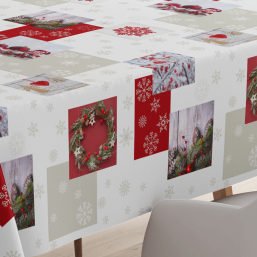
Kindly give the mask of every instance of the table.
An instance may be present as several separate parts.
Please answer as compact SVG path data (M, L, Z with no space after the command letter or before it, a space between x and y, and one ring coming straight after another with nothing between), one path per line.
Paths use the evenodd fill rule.
M158 201L165 199L188 199L226 188L241 181L257 176L257 122L257 44L257 4L249 0L240 1L232 0L223 1L189 0L168 1L140 0L34 0L12 0L0 4L0 74L1 78L0 95L0 256L11 257L35 256L49 251L72 241L78 242L83 237L149 212Z

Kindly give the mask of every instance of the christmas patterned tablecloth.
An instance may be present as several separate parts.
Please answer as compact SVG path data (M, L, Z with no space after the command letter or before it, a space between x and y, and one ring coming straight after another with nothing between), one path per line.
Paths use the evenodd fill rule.
M0 257L28 257L42 254L77 239L105 229L150 211L157 202L164 199L189 199L224 188L257 175L257 3L252 0L31 0L9 0L0 2L0 221Z

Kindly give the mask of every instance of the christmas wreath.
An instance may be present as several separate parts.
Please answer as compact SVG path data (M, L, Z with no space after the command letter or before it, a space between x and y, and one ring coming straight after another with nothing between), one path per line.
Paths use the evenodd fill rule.
M257 110L257 67L256 67L249 76L249 79L251 79L251 82L248 88L247 93L247 98L249 98L251 102L251 110L253 110L254 117L255 116L257 116L256 114Z
M111 106L110 109L106 109L105 105L103 101L100 101L92 107L83 108L81 111L81 117L77 119L71 128L71 131L73 131L73 135L70 141L69 148L70 154L72 151L75 156L75 162L78 166L78 169L82 171L81 167L84 165L87 165L89 170L92 171L100 169L98 165L99 164L108 158L111 157L114 152L113 150L117 137L115 130L114 121L114 112ZM83 126L88 126L89 124L93 126L95 122L95 116L99 116L103 119L100 120L101 123L105 120L108 127L107 132L107 141L103 144L99 146L99 151L92 154L90 152L86 153L86 149L81 145L81 140L85 137L85 133L86 132L82 131Z
M213 121L211 118L207 123L205 127L203 135L201 135L199 129L196 127L194 130L192 142L193 143L188 151L187 148L187 141L185 141L185 147L180 147L180 150L176 148L169 150L168 157L168 179L170 179L193 172L194 171L202 169L211 166L212 156L212 151L213 129ZM184 136L181 138L185 140Z

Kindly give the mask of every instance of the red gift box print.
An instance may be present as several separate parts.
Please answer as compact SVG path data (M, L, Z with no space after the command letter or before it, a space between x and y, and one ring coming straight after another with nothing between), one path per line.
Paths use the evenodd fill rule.
M8 119L7 108L3 107L0 106L0 138L3 137L8 136Z
M153 88L153 81L152 76L147 76L135 80L135 124L134 147L134 158L135 160L155 154L163 151L168 150L169 124L170 102L170 92L166 92L155 95L152 94Z
M139 67L151 68L153 73L153 95L163 92L179 88L180 87L195 83L195 58L173 53L163 51L157 53L127 61L125 62L131 64L141 66Z
M114 97L107 99L68 110L69 128L69 146L70 150L69 157L69 178L71 179L88 174L97 170L107 168L116 165L117 135L117 97Z
M8 192L10 199L10 204L14 215L18 230L20 230L35 226L34 196L33 170L33 160L32 155L31 155L5 162L0 164L5 180L7 190L4 193L6 196ZM4 192L0 193L0 199L3 193ZM1 176L1 169L0 171L0 178ZM9 203L5 203L8 205Z
M213 101L178 111L170 114L169 148L168 157L168 179L170 179L190 173L207 167L212 165L212 155L213 133L214 102L214 101Z

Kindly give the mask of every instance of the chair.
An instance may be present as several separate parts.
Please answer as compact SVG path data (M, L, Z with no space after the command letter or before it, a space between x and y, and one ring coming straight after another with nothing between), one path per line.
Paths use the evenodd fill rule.
M219 199L212 202L208 202L193 200L165 200L157 203L153 209L147 228L143 244L142 257L252 257L257 256L257 192L251 192L231 196Z

